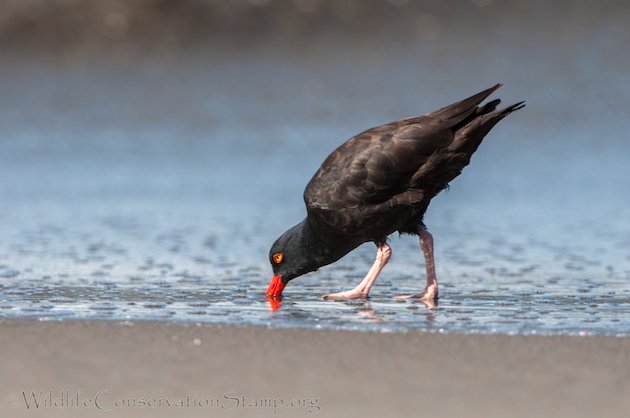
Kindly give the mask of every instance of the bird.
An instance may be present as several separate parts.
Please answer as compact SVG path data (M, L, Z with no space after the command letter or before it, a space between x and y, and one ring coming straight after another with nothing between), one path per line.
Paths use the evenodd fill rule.
M272 245L269 254L273 277L266 293L267 300L278 302L286 285L293 279L335 262L362 244L372 241L376 246L375 261L362 281L352 289L321 296L326 300L368 298L373 284L391 257L392 250L386 239L394 232L418 236L425 263L426 283L422 292L397 296L398 299L414 298L431 303L438 301L439 290L435 269L433 237L422 220L431 200L449 185L462 171L488 132L503 118L526 105L521 102L497 110L500 98L480 104L503 85L499 83L472 96L424 115L406 118L374 127L352 137L332 152L324 161L307 185L303 194L307 215L303 220L283 233Z

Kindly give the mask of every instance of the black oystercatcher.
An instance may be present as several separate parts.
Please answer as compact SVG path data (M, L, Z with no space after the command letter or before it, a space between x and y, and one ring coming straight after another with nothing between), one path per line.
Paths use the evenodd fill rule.
M271 248L270 255L274 276L267 291L268 299L277 299L290 280L336 261L363 243L371 241L377 245L376 260L364 279L354 289L325 295L325 299L367 298L377 277L390 258L391 250L386 238L394 232L419 235L426 266L426 286L420 294L400 297L417 297L426 301L434 301L439 295L433 255L433 239L423 223L423 216L432 198L447 186L465 167L485 136L497 122L512 112L524 106L523 101L497 111L498 99L479 105L502 84L497 85L466 99L423 116L412 117L375 127L353 137L336 149L323 163L305 188L304 197L307 209L307 217L278 238Z

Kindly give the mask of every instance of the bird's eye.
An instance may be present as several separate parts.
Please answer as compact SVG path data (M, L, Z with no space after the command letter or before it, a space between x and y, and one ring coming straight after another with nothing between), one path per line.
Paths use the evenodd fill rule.
M272 258L274 262L274 263L279 264L283 261L283 254L281 253L277 253L273 255Z

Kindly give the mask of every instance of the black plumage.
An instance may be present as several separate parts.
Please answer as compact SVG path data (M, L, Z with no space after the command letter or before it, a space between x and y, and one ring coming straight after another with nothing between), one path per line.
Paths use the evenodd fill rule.
M498 85L456 103L425 115L403 119L369 129L351 138L328 156L306 187L304 194L308 217L283 234L273 245L270 252L270 259L274 272L274 280L267 293L271 296L278 296L288 281L336 261L361 244L371 241L388 252L378 271L385 265L391 251L386 243L387 236L395 232L414 234L431 238L423 224L423 216L432 198L447 186L465 167L485 136L495 124L512 112L525 106L522 102L497 110L498 99L479 106L489 95L502 85ZM367 296L367 292L338 294L342 297L356 297Z

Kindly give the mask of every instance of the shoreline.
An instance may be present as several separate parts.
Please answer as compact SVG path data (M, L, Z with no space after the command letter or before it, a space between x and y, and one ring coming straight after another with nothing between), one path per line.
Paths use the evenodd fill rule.
M187 416L375 416L499 417L554 416L559 417L624 416L630 408L630 338L599 336L527 336L367 332L273 328L171 322L88 320L40 321L33 319L4 319L0 321L0 351L4 357L0 387L2 416L102 416L115 409L116 416L170 416L181 413ZM39 408L31 401L39 399Z

